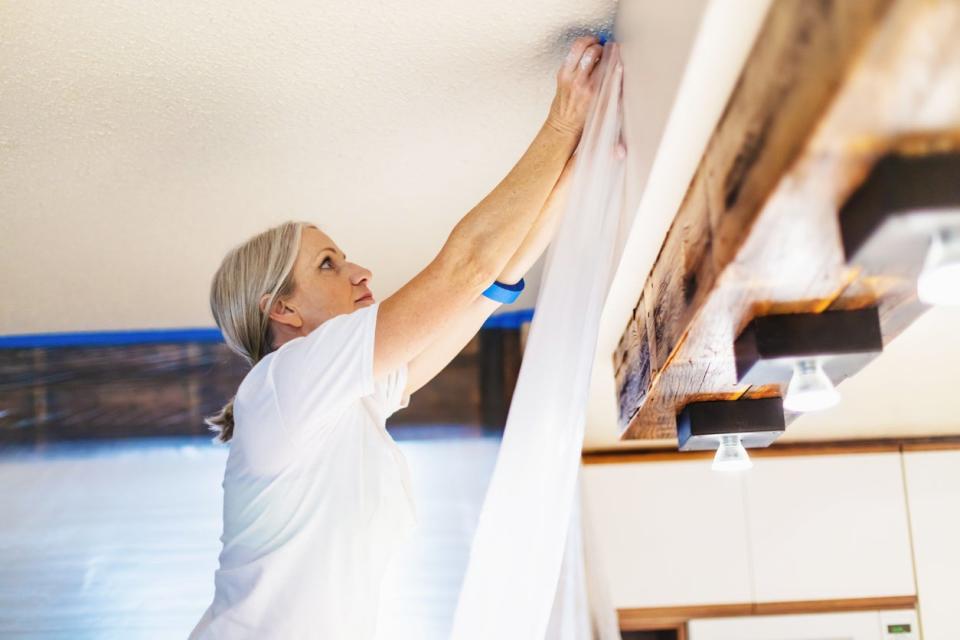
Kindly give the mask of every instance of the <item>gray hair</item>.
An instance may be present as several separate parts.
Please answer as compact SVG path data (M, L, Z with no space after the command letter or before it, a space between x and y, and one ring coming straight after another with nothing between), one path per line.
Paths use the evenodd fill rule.
M227 253L213 278L210 293L211 311L228 347L242 357L252 367L274 349L272 332L269 321L269 310L277 298L291 295L296 287L292 274L304 228L317 226L307 222L287 221L256 235ZM225 443L232 438L234 426L234 399L231 399L218 414L205 418L205 423L218 435L214 440ZM267 304L262 308L260 302L265 293L270 295Z

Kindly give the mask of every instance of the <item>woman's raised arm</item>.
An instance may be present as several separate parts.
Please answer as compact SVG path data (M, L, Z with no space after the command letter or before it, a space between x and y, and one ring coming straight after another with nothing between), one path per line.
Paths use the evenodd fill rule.
M576 39L557 75L557 91L546 121L524 154L504 179L456 225L437 256L409 282L380 304L377 321L374 356L374 376L379 377L407 363L425 349L437 335L465 309L497 278L526 237L578 142L587 112L599 83L595 70L603 50L594 37Z

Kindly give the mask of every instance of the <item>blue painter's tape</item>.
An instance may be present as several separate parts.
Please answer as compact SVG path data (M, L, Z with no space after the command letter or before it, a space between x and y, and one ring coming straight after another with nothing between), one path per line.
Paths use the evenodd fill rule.
M513 285L495 282L484 291L482 295L492 300L502 303L509 304L515 301L519 296L525 286L525 281L521 278L518 282Z
M99 331L64 333L27 334L0 336L0 349L58 348L65 347L102 347L147 344L186 343L223 343L223 336L218 328L184 328L179 329L130 330L122 331ZM518 328L523 324L532 320L534 309L522 309L493 315L485 321L482 328Z
M16 349L39 348L117 346L147 344L201 342L206 343L224 342L219 328L184 328L176 329L101 331L62 333L31 334L0 336L0 349Z

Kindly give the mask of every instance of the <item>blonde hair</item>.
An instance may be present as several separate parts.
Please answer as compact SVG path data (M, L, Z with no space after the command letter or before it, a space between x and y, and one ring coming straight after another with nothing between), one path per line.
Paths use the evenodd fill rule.
M307 222L287 221L256 235L227 253L213 278L210 293L211 311L228 347L242 357L252 367L274 349L268 311L277 299L291 295L296 287L292 273L304 228L316 226ZM234 426L234 397L217 414L205 418L205 422L218 436L214 439L225 444L232 438ZM266 305L262 308L260 302L265 293L270 295Z

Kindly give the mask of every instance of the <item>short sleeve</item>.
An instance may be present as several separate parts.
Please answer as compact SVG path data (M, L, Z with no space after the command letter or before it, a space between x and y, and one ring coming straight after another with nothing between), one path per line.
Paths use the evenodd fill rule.
M288 342L275 352L271 369L272 381L283 422L295 440L302 438L305 430L320 430L339 415L343 408L374 391L373 365L376 322L379 302L349 313L340 315L327 320L307 335Z
M376 390L375 395L382 405L385 419L397 411L408 406L410 397L405 392L408 375L408 365L404 364L389 374L376 381Z

